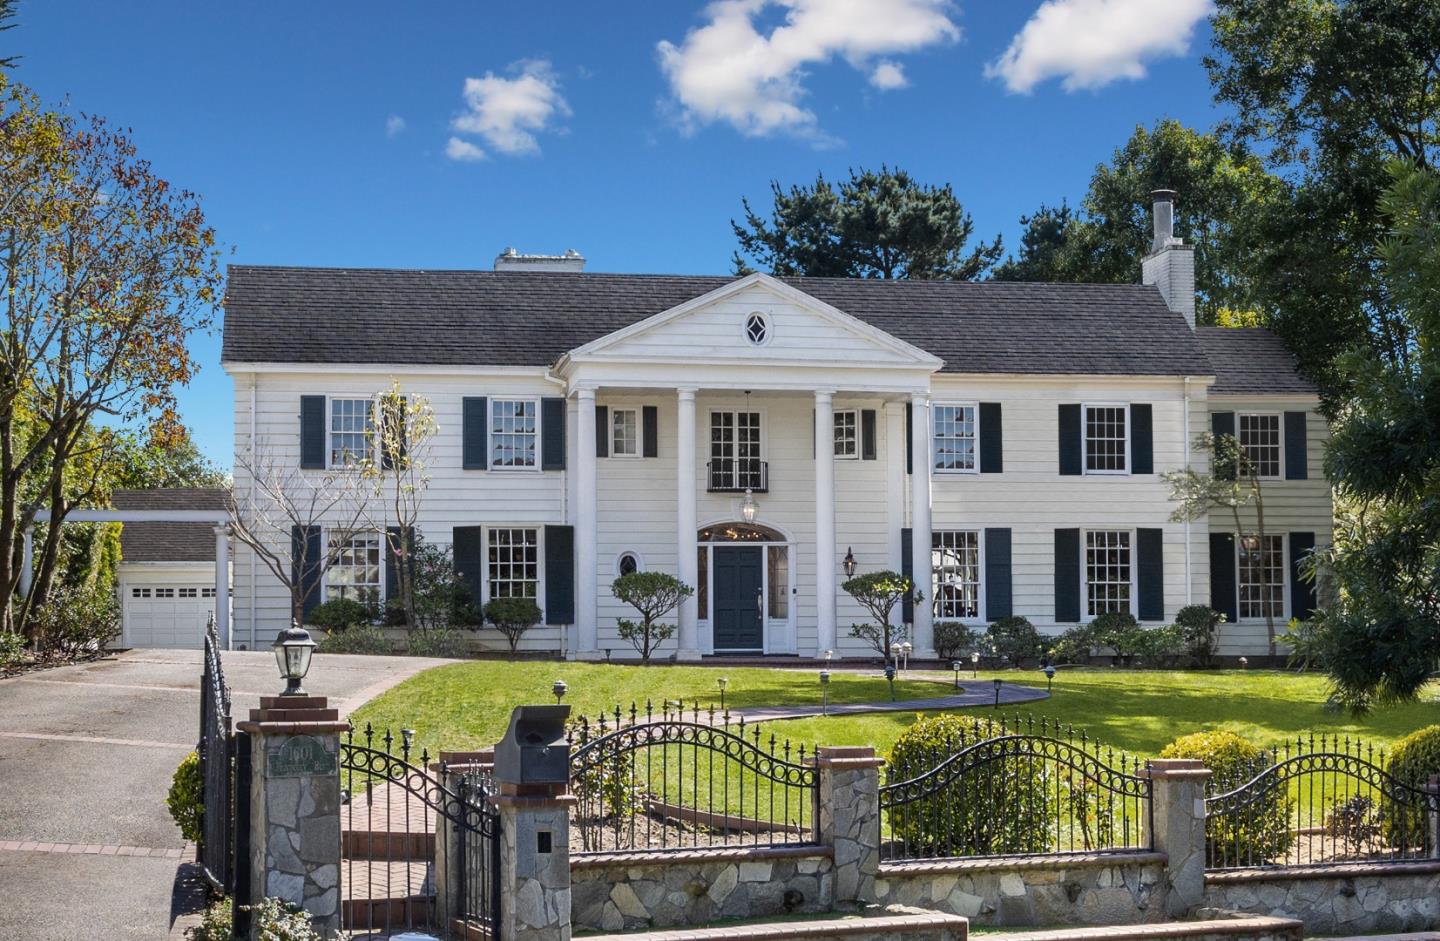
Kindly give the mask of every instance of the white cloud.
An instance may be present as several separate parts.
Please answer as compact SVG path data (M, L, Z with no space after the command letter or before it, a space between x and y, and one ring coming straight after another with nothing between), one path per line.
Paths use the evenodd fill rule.
M888 60L879 62L872 71L869 77L870 83L875 87L882 90L891 90L903 88L908 85L908 81L900 64Z
M485 159L486 155L485 151L473 144L457 137L452 136L448 139L445 151L446 156L453 160L464 162L473 162Z
M1145 61L1160 57L1185 55L1197 24L1214 10L1211 0L1046 0L1018 33L1004 53L985 68L987 77L1002 79L1011 92L1028 93L1044 80L1060 77L1065 91L1098 88L1118 79L1138 79L1146 76Z
M467 78L462 89L467 111L452 120L451 129L457 133L478 135L495 151L513 155L539 152L536 134L552 129L552 121L571 115L570 107L560 93L558 79L547 60L525 60L511 65L508 70L514 77L507 78L487 72L483 78ZM457 138L453 138L447 152L453 151ZM456 159L476 159L468 155Z
M385 124L385 130L386 136L392 138L397 136L403 132L407 127L407 123L404 118L398 115L393 114L387 117Z
M714 0L705 10L706 24L690 31L679 45L663 40L657 47L662 70L668 79L683 130L719 121L728 123L747 136L764 136L779 132L823 139L815 113L802 105L806 68L840 58L858 70L869 72L869 80L879 88L895 88L904 83L903 71L892 61L870 67L877 57L905 53L959 38L961 30L950 20L951 0ZM784 10L784 22L763 34L755 20L769 8Z

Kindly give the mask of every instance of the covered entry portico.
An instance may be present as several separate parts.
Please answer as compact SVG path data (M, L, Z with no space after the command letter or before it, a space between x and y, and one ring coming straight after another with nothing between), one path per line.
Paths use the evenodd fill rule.
M697 532L697 613L702 653L741 654L794 654L798 652L792 598L797 594L791 561L793 540L779 531L765 525L740 521L713 524Z

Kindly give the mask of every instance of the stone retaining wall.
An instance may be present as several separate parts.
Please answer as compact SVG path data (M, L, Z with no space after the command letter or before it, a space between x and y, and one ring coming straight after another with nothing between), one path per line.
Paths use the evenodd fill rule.
M801 847L755 847L659 853L616 853L571 858L571 920L574 930L615 931L703 924L718 919L747 918L789 913L816 913L830 910L834 899L834 859L830 847L809 846Z
M1433 863L1397 864L1354 864L1301 869L1252 870L1207 874L1204 904L1214 908L1302 920L1308 933L1351 935L1433 930L1440 925L1440 860Z
M965 916L977 925L1011 927L1057 924L1084 925L1117 925L1159 921L1165 919L1166 856L1160 852L953 860L881 864L875 886L878 903L917 906Z

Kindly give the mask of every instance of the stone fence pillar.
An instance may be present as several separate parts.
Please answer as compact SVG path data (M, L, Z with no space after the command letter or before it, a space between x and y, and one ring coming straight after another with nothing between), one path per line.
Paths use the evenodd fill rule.
M1173 917L1184 917L1203 903L1206 858L1205 809L1205 790L1212 773L1201 761L1190 759L1156 759L1142 773L1150 778L1153 786L1151 816L1153 827L1150 837L1154 850L1166 853L1167 914Z
M821 746L816 750L814 762L817 770L817 807L815 816L818 842L833 848L833 901L837 904L870 904L876 900L875 882L879 864L880 840L879 769L883 763L870 746L842 747Z
M1433 858L1440 859L1440 774L1429 777L1427 790L1431 796L1431 801L1427 816L1430 854Z
M236 728L252 737L252 773L248 782L237 782L237 786L250 788L250 898L255 904L269 897L294 903L310 914L314 927L325 937L335 937L340 927L339 889L341 846L339 755L341 733L348 728L323 696L261 696L261 706Z
M467 846L462 844L463 830L455 821L441 813L436 819L435 857L436 920L444 926L465 915L461 908L467 886L459 885L466 871L460 854L465 851L483 852L479 837L472 838ZM468 775L493 769L493 750L467 752L441 752L439 761L429 769L449 795L454 795L455 800L445 797L447 806L453 807L463 821L465 817L464 800L479 798L462 793L462 781Z
M571 941L571 877L569 851L569 812L576 799L568 793L568 784L520 784L502 783L496 801L500 816L501 838L500 893L501 904L500 941Z

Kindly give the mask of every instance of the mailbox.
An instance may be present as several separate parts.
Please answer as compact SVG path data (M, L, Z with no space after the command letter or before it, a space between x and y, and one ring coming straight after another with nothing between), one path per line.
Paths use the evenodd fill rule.
M494 749L494 777L497 782L517 784L540 784L567 783L569 778L569 748L566 738L565 723L570 711L567 705L532 705L518 707L513 711L508 731Z

